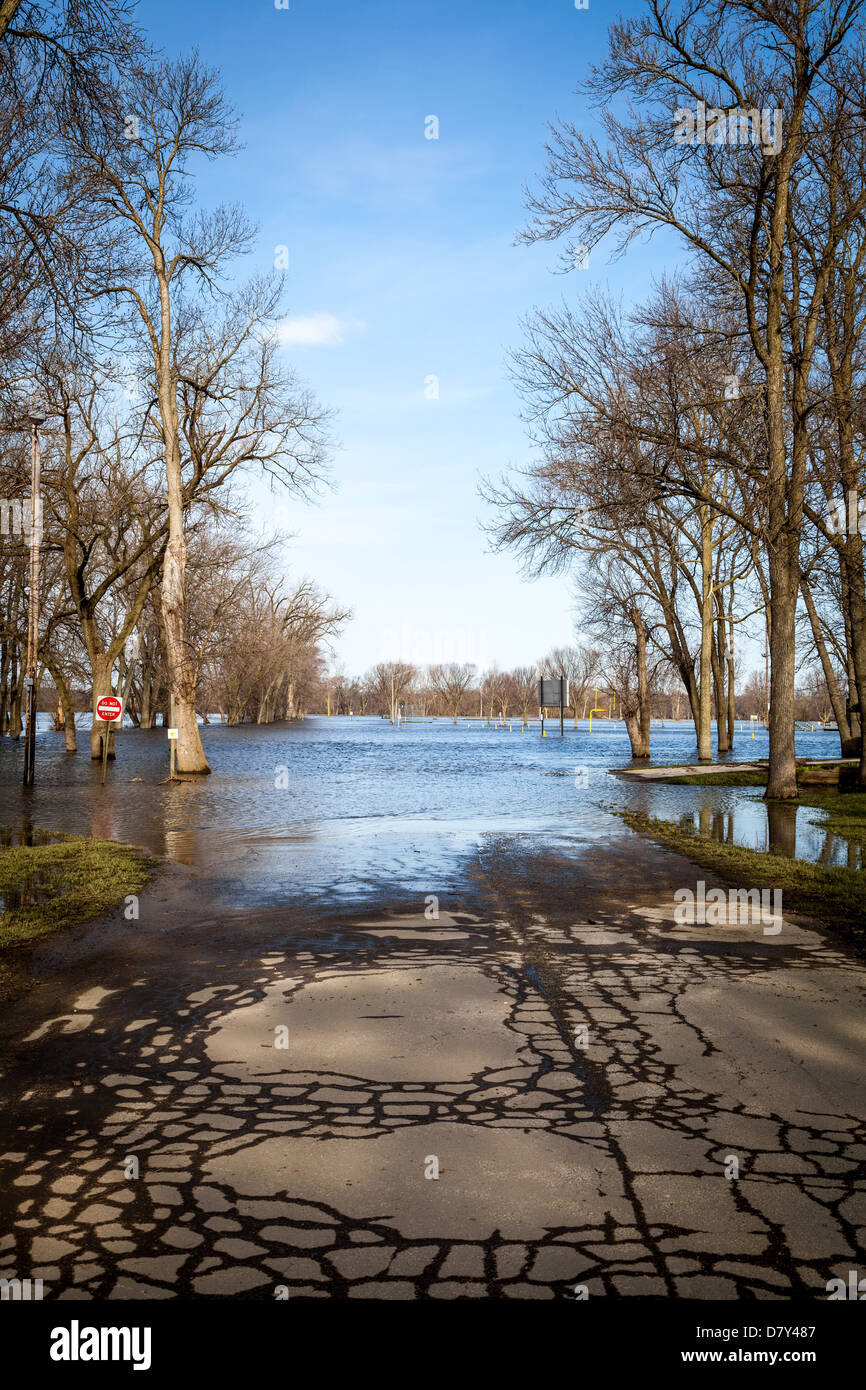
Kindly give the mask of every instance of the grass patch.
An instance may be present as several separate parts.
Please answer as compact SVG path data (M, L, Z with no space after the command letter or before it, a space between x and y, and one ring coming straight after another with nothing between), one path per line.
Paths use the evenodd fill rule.
M726 786L765 786L767 779L766 769L753 772L740 772L704 773L684 775L679 777L669 777L664 779L664 785Z
M152 862L133 847L113 842L80 837L61 836L48 843L0 846L0 953L34 941L60 929L78 924L114 907L130 894L138 894L146 883Z
M630 828L687 857L699 865L712 870L736 886L782 889L784 910L802 913L816 918L848 937L862 951L866 945L866 876L858 870L820 865L719 842L699 835L672 821L655 818L640 812L625 810L618 813Z

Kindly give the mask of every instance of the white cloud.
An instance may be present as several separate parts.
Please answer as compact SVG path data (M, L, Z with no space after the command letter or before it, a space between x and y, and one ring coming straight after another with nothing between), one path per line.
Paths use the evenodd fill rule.
M277 335L281 343L295 345L334 346L341 344L347 333L361 331L367 326L357 320L341 320L331 313L321 311L310 315L298 315L287 318L278 326Z

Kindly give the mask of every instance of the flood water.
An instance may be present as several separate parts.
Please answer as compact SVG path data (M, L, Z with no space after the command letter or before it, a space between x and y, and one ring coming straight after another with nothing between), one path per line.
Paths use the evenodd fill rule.
M378 717L313 717L287 725L202 726L202 739L213 774L168 785L168 743L163 730L125 730L117 736L117 760L109 764L106 787L100 786L101 764L90 762L86 729L80 731L78 755L66 755L62 735L42 726L37 738L37 785L25 798L20 785L22 749L7 739L0 741L0 825L95 835L130 842L194 868L228 907L319 898L356 904L436 892L438 883L453 882L468 861L493 852L500 837L519 837L527 851L535 847L576 854L598 838L631 835L609 808L623 805L693 825L698 831L742 845L859 867L862 847L821 831L822 812L805 807L764 807L761 788L674 787L619 779L611 771L632 765L625 728L566 726L564 739L555 723L542 741L537 725L523 733L518 720L509 731L447 720L394 727ZM694 761L697 752L692 724L652 726L652 762L663 764ZM740 762L767 757L767 732L744 725L729 760ZM838 734L819 731L797 733L797 754L808 757L838 756Z

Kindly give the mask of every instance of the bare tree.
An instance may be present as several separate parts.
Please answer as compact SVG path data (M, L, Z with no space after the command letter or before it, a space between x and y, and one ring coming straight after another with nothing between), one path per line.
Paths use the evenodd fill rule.
M467 663L447 663L436 666L431 666L428 670L428 680L431 687L441 695L447 711L456 725L465 694L472 684L475 673L474 665Z
M391 723L395 723L400 702L408 692L417 674L416 667L407 663L395 661L377 664L368 675L367 684L377 700L380 708L387 712Z
M120 84L100 128L74 124L69 135L71 157L93 205L104 217L105 271L92 286L94 297L127 303L138 322L140 348L153 389L157 424L164 457L168 526L161 581L161 618L178 740L178 769L183 772L209 772L196 721L195 667L187 643L185 600L186 544L183 518L190 496L209 468L221 479L244 462L274 467L290 433L296 436L293 479L313 477L321 460L321 444L305 403L288 408L273 370L275 345L263 326L273 314L277 299L262 285L229 296L225 281L230 261L250 247L252 229L237 206L222 206L209 214L189 208L188 182L196 159L224 157L236 150L236 118L226 102L217 77L193 58L139 65ZM216 327L193 302L196 284L200 293L224 296L226 313ZM258 376L247 386L250 361L258 356Z
M511 675L514 687L514 700L521 713L522 721L526 723L532 711L537 708L538 671L535 666L524 666L512 669Z
M798 228L815 210L815 186L810 167L812 143L833 121L844 141L861 125L862 62L858 46L863 4L857 0L840 8L796 0L782 10L758 0L712 0L704 5L652 4L643 15L613 25L607 61L594 69L587 87L601 114L611 145L605 150L566 121L555 127L541 189L529 202L533 220L525 235L533 240L577 236L585 247L594 248L608 232L617 232L620 250L646 229L663 226L676 230L701 265L707 282L743 308L751 349L760 365L765 432L768 566L772 604L769 798L797 798L793 711L799 556L808 447L809 387L821 309L837 247L866 205L866 184L843 190L810 261L802 258ZM674 126L700 101L726 119L769 113L774 123L746 142L674 140Z

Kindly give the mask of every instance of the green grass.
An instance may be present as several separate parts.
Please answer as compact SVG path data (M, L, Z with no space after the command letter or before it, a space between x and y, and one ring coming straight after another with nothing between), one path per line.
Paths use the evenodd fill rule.
M703 773L664 778L664 785L726 786L766 786L767 775L766 770L754 772L724 772L716 774L708 773Z
M782 889L784 910L803 913L818 919L847 938L861 950L866 949L866 875L858 870L820 865L719 842L699 835L674 822L650 817L643 813L627 810L618 813L630 828L687 857L700 866L711 869L737 887ZM820 796L822 802L840 798ZM817 796L808 802L815 805Z
M0 846L0 894L3 910L0 914L0 953L31 942L61 929L81 923L118 905L127 895L138 894L147 881L151 861L133 847L109 841L62 836L46 844Z

